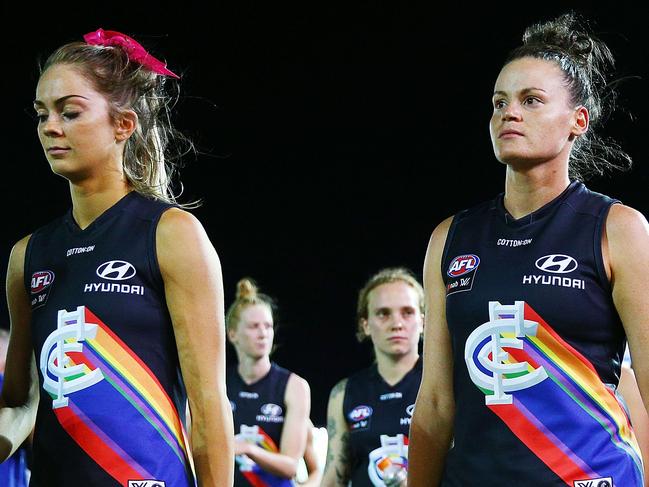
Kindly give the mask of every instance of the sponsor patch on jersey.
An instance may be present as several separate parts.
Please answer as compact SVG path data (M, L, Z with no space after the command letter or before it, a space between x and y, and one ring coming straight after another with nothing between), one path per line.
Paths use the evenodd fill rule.
M547 272L560 274L569 273L577 269L578 265L577 261L571 256L559 254L545 255L536 260L535 265L539 270Z
M38 308L46 304L50 291L52 285L55 279L54 271L46 270L44 271L38 271L33 273L30 281L31 301L32 310Z
M410 425L411 423L411 419L414 412L415 404L413 403L406 407L405 411L407 415L408 416L400 418L400 425Z
M497 246L501 246L510 247L514 248L515 247L525 246L531 244L533 240L532 238L524 239L510 239L498 238L496 244Z
M259 422L280 423L284 423L283 411L282 407L278 405L272 403L268 403L261 406L260 411L262 413L256 416L256 420Z
M348 417L351 422L350 428L353 430L363 430L369 428L370 424L370 421L373 411L372 407L365 405L360 405L355 407L348 413Z
M96 275L101 278L110 281L124 281L133 278L136 274L136 270L134 266L128 262L120 260L114 260L103 263L96 269ZM113 293L137 295L144 296L145 287L141 285L136 285L117 282L97 282L84 284L84 293Z
M562 254L552 254L539 257L534 264L536 268L544 274L525 274L522 278L522 284L527 285L542 285L578 289L585 290L585 280L565 275L577 270L579 266L577 260L568 255Z
M404 396L401 392L397 391L388 393L379 396L379 400L384 401L396 399L400 399Z
M613 487L613 482L612 477L602 477L600 478L584 480L577 480L573 482L573 487Z
M240 391L239 393L239 397L246 399L257 399L259 398L259 394L255 392Z
M105 262L98 267L96 273L100 278L111 280L126 280L135 276L136 272L135 267L127 261L115 260L113 261Z
M471 290L473 285L478 267L480 263L480 258L474 254L463 254L452 259L449 265L447 272L449 279L446 286L448 295L458 292Z
M154 480L128 480L128 487L166 487L166 483L164 481Z
M95 245L90 245L92 246L69 248L66 252L66 257L70 257L70 256L82 254L94 251L95 247Z

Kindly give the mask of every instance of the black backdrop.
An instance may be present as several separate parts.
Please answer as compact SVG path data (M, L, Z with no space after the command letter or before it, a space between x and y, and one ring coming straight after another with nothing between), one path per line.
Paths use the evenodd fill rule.
M592 19L595 31L611 46L618 61L618 76L632 77L620 85L622 108L607 122L605 135L614 137L635 159L633 171L593 180L588 184L648 214L647 186L647 55L646 20L628 2L587 2L501 3L473 7L462 1L441 6L362 1L285 4L243 1L214 3L212 13L186 2L103 5L69 2L45 9L3 2L3 19L20 33L3 37L3 175L0 182L4 213L0 251L3 279L12 243L63 212L69 205L67 183L50 172L37 140L31 106L37 74L37 60L62 43L101 27L130 34L183 75L182 98L177 107L177 126L196 140L202 153L188 161L180 176L185 188L184 201L200 197L204 204L193 212L201 219L222 260L227 306L233 300L236 280L249 275L279 303L276 362L304 376L311 383L314 423L324 424L328 391L341 378L372 361L370 346L355 343L355 294L369 276L381 267L404 265L420 277L425 249L433 225L456 211L502 191L504 171L493 155L488 133L492 87L506 52L519 43L525 25L557 15L572 7ZM8 320L4 301L0 321L6 328Z

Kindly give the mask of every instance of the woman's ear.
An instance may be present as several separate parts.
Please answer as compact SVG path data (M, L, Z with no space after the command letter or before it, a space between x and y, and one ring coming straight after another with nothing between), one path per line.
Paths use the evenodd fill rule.
M364 318L359 319L359 323L365 335L366 336L370 336L369 328L368 324L368 320Z
M573 126L571 132L572 136L580 136L587 132L589 125L589 113L587 107L579 106L575 111L573 121Z
M115 138L119 142L124 141L128 139L135 130L137 126L138 121L138 117L134 110L126 110L118 115L115 125L116 125Z

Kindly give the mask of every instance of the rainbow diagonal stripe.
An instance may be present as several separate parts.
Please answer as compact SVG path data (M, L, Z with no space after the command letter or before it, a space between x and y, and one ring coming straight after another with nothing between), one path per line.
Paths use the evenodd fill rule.
M562 339L529 305L524 305L524 319L538 323L535 336L517 336L522 342L522 348L502 346L509 356L502 364L527 364L527 370L507 376L510 380L542 368L548 376L533 386L513 391L511 404L487 404L490 408L528 448L567 484L572 487L576 481L612 477L615 487L644 486L641 454L628 417L612 390L603 383L592 364L580 353ZM502 338L513 339L514 333L501 333ZM495 392L480 388L488 395Z
M275 475L262 469L255 463L249 460L240 463L240 472L253 487L293 487L295 483L290 479L283 478ZM237 435L247 441L254 441L254 443L267 451L278 453L279 449L273 440L261 427L257 425L250 427L242 424L242 434ZM237 457L237 462L241 459Z
M65 367L74 367L82 372L64 379L69 382L99 369L104 379L67 395L67 405L54 408L54 412L63 428L86 453L105 471L123 486L127 486L129 481L157 479L169 486L195 487L194 474L187 448L187 437L175 406L152 372L133 351L87 308L80 307L85 313L85 323L97 328L93 338L85 338L79 351L67 351ZM75 342L75 338L67 338L66 343ZM50 392L51 397L56 400L56 395Z

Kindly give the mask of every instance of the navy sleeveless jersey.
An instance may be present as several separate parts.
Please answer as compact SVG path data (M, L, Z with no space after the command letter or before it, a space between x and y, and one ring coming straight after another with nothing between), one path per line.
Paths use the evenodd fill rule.
M371 486L384 486L383 478L395 469L407 468L408 434L415 402L421 379L422 369L421 358L414 366L397 384L390 386L379 373L376 363L354 374L348 378L345 388L345 394L343 402L343 413L348 426L351 469L351 483L354 487Z
M284 423L286 408L284 400L287 385L291 372L271 361L271 367L268 373L257 381L249 385L245 383L239 374L236 365L228 365L226 383L228 396L233 412L235 432L241 440L252 442L260 447L272 452L279 452L281 436ZM292 480L280 478L263 470L247 457L237 455L236 460L234 486L239 487L246 487L250 486L261 487L286 487L294 485Z
M79 229L70 212L33 233L28 243L25 261L25 283L32 307L32 339L41 385L33 449L34 461L31 483L34 487L61 487L87 485L106 487L191 486L195 485L189 462L183 427L186 395L182 381L173 330L165 300L164 287L156 256L155 238L156 226L162 214L170 205L148 199L131 191L84 229Z
M615 394L626 339L620 319L615 309L601 251L602 233L610 206L617 201L587 189L581 182L572 182L563 193L540 209L520 219L514 219L503 206L503 195L456 215L449 230L442 260L442 272L447 291L446 314L452 343L455 405L454 441L447 458L442 486L486 486L523 485L531 487L566 486L634 487L643 485L639 451L625 410Z

